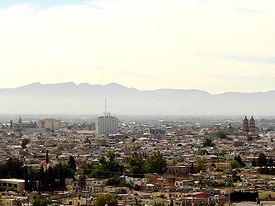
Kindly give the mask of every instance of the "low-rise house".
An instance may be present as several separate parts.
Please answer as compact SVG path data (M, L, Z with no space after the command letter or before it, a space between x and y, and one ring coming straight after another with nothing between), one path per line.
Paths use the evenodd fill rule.
M181 165L179 166L169 166L167 169L167 174L172 175L179 176L183 176L188 175L191 171L191 166L187 165Z
M19 179L0 179L0 189L5 191L6 190L10 190L15 191L21 193L23 193L25 188L25 180Z

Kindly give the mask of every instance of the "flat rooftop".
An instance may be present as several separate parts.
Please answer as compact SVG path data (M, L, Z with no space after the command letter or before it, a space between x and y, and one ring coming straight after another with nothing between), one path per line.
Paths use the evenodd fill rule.
M0 179L0 182L16 183L23 183L26 181L22 179L8 178L10 179Z

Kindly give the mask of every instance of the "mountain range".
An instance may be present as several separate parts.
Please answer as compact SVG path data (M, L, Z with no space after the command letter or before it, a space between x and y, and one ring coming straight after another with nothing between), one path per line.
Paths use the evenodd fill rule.
M105 85L83 83L79 84L68 82L69 83L48 84L34 83L16 88L0 89L0 114L103 114L105 98L107 99L107 110L115 114L144 115L269 115L267 116L275 115L275 91L249 93L233 92L229 92L218 94L211 94L205 91L192 89L162 89L146 91L142 91L134 88L129 88L116 83L112 83Z

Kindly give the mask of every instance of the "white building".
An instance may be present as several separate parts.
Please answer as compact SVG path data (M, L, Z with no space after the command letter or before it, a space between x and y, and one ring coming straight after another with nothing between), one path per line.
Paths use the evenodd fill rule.
M107 134L107 135L112 134L117 134L118 132L118 118L112 116L108 113L103 116L96 118L95 127L97 136L98 135L102 135Z

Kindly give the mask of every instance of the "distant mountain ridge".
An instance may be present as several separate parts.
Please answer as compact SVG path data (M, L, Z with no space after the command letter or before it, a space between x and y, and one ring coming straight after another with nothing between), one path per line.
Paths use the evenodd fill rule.
M116 114L147 115L245 115L275 115L275 91L247 93L235 92L227 92L219 94L211 94L203 90L189 89L161 89L144 91L133 88L129 88L116 83L111 83L106 85L82 83L76 84L72 82L53 84L42 84L37 82L31 84L15 88L10 88L0 89L0 114L20 114L24 113L33 114L99 114L103 112L104 108L104 99L107 98L108 102L108 110Z

